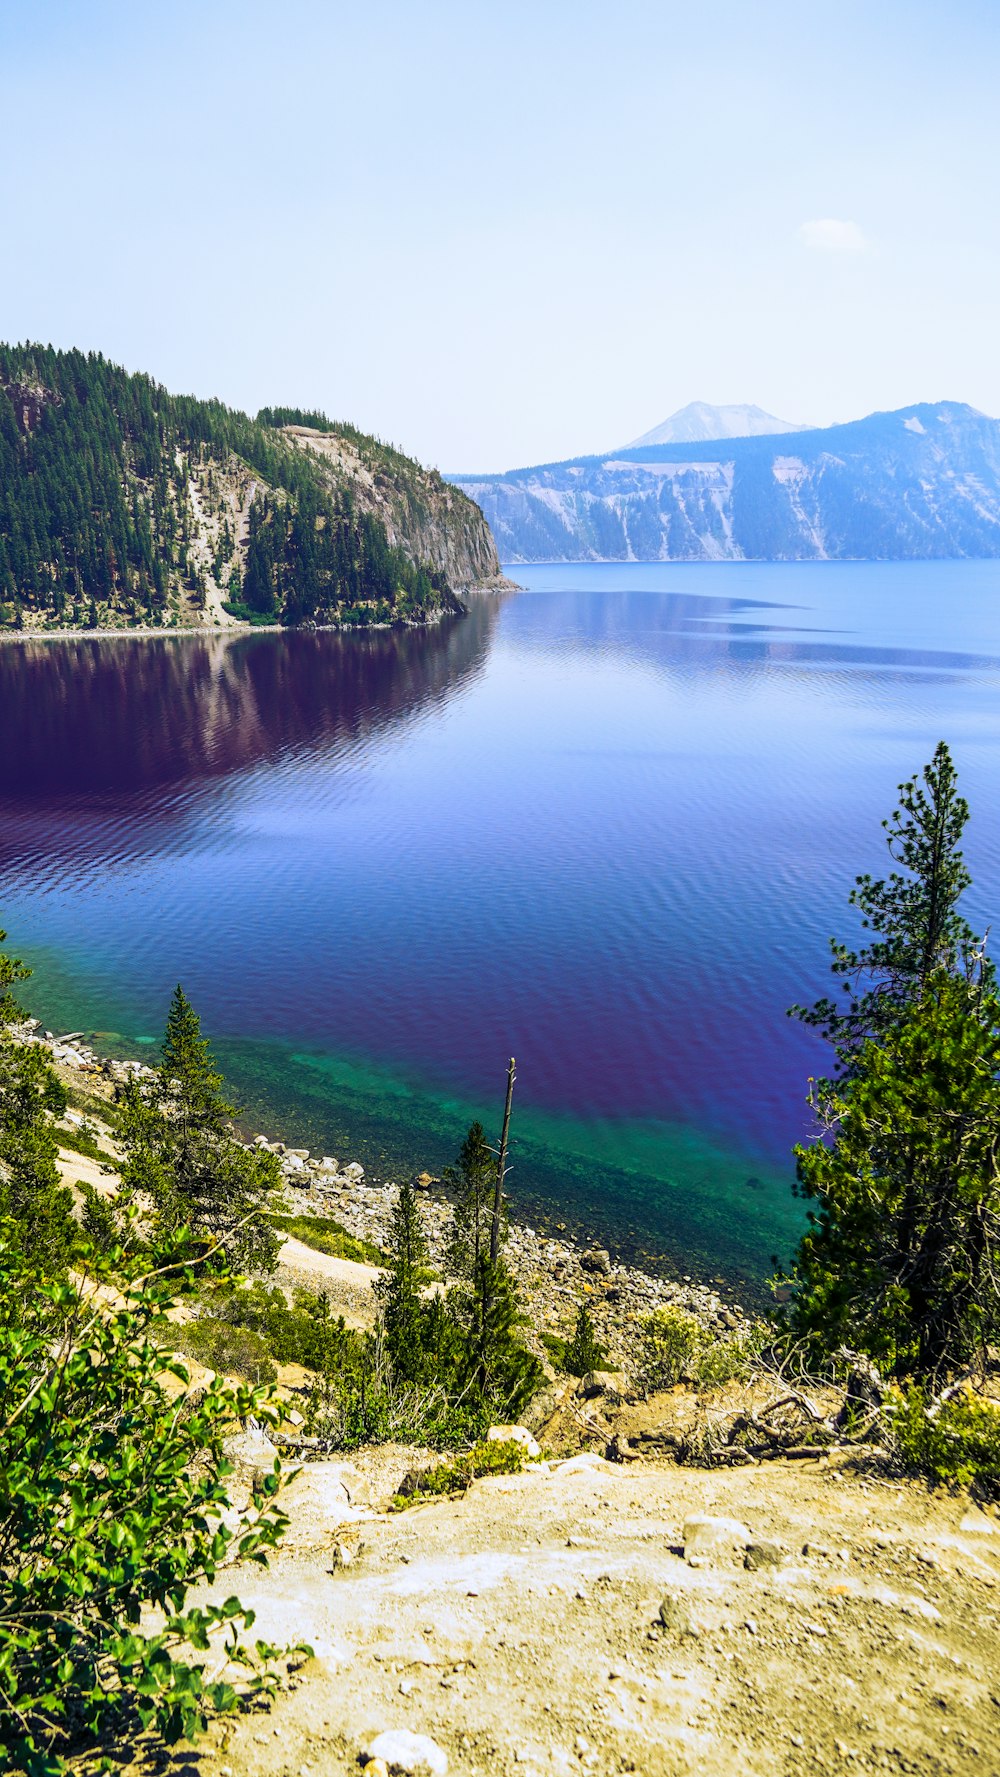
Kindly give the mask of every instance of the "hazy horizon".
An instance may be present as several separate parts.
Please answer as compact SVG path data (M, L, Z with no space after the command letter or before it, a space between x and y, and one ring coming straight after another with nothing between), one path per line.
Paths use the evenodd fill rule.
M1000 258L993 180L1000 140L995 104L1000 23L993 7L962 0L945 17L931 4L796 8L782 0L754 12L726 0L713 11L711 45L693 8L624 0L613 21L592 0L485 12L434 0L418 14L394 0L378 0L365 11L294 0L278 14L254 1L137 12L116 0L45 0L0 19L9 138L22 146L0 173L9 267L0 296L0 336L97 350L168 385L250 410L275 402L321 407L448 471L496 471L614 448L691 402L753 405L819 426L923 401L952 400L1000 413L1000 362L991 347Z

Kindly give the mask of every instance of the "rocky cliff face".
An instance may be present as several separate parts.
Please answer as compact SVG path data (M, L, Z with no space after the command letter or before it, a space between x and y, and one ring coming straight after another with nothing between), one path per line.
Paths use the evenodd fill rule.
M1000 556L1000 423L962 404L942 403L880 414L843 426L783 435L736 438L712 443L661 445L511 472L497 477L457 477L456 482L484 508L504 561L579 560L772 560L903 559Z
M401 548L414 563L424 563L442 571L456 591L486 584L501 576L496 544L482 510L465 491L398 452L348 430L320 430L303 426L286 426L281 433L319 462L334 488L349 488L356 504L373 513L383 523L390 543Z

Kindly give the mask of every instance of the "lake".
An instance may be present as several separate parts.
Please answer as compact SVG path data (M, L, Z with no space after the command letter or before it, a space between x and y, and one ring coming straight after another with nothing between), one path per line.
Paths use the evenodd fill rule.
M987 926L1000 902L1000 563L897 564L599 564L516 568L524 592L476 597L469 616L425 631L10 643L0 648L0 922L37 973L24 997L51 1026L97 1033L111 1052L149 1054L178 979L196 1005L251 1123L385 1175L447 1164L475 1114L497 1130L508 1055L518 1059L511 1192L525 1210L702 1274L759 1280L773 1253L789 1254L801 1221L789 1151L808 1131L807 1078L825 1065L823 1045L784 1013L826 987L828 937L854 935L847 897L855 873L886 870L880 828L897 788L947 738L973 811L965 851L975 879L968 916Z

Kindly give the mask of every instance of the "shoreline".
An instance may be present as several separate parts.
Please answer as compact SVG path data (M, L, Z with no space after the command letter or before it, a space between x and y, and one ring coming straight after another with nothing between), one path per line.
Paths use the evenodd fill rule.
M462 613L447 611L442 607L422 619L404 619L390 623L348 624L314 624L308 629L301 625L287 625L279 623L253 624L233 618L229 623L212 622L169 626L135 625L124 627L75 627L11 629L0 628L0 643L22 643L30 641L127 639L159 639L176 637L308 633L344 633L386 631L396 628L423 629L439 623L446 617ZM458 598L475 594L503 593L525 589L502 574L487 581L465 585L453 589Z
M682 1309L719 1338L753 1322L759 1309L748 1292L719 1276L710 1281L688 1272L676 1277L658 1274L620 1257L593 1236L582 1236L563 1221L534 1217L509 1201L508 1259L519 1283L530 1328L538 1338L544 1331L560 1338L571 1337L578 1307L586 1303L610 1365L620 1369L632 1348L635 1323L644 1315L666 1306ZM264 1147L278 1157L290 1213L334 1219L351 1235L384 1249L402 1169L392 1178L369 1177L363 1164L292 1147L283 1138L258 1134L243 1138L246 1148ZM63 1082L110 1104L118 1087L131 1076L150 1079L155 1071L147 1062L103 1056L77 1031L58 1035L31 1017L11 1029L16 1040L44 1046ZM416 1186L432 1264L440 1271L446 1266L452 1219L452 1197L445 1183L414 1164L408 1171Z

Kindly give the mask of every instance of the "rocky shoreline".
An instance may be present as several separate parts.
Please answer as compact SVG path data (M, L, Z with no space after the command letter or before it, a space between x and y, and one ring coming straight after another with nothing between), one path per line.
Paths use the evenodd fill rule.
M512 1206L507 1255L521 1288L530 1327L538 1334L570 1337L580 1304L586 1303L609 1366L617 1369L629 1363L637 1322L660 1307L672 1306L692 1315L710 1332L722 1338L749 1324L752 1316L736 1292L720 1282L700 1282L691 1275L672 1280L616 1259L606 1246L574 1236L562 1222L537 1229ZM246 1145L267 1148L279 1159L289 1211L296 1215L334 1218L351 1236L385 1249L400 1179L370 1179L361 1163L312 1153L258 1133ZM101 1057L78 1031L59 1036L32 1019L15 1028L18 1038L46 1046L56 1069L107 1099L131 1077L150 1078L155 1071L145 1062ZM444 1276L452 1227L452 1198L444 1182L424 1172L414 1177L432 1264Z

